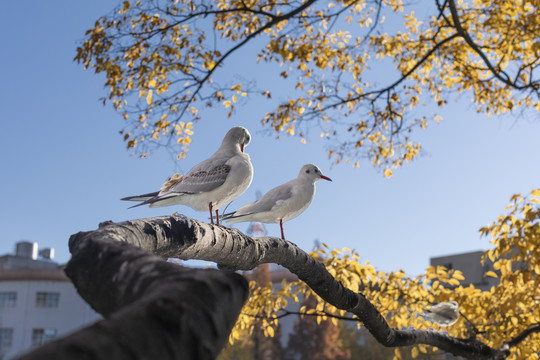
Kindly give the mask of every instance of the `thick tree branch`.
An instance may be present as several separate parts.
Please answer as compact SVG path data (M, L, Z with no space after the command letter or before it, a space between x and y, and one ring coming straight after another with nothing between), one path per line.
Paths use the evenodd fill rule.
M126 231L123 236L134 241L124 241L103 230L73 235L70 240L70 249L72 257L65 270L84 299L97 311L104 315L104 320L62 339L49 343L22 357L23 360L59 359L136 359L215 359L227 341L230 333L248 293L248 282L238 274L215 270L189 269L167 262L128 242L149 248L138 240L155 243L160 237L142 239L128 227L119 226Z
M346 288L332 277L324 265L288 241L270 237L253 239L234 229L228 229L203 223L183 217L170 216L115 223L102 224L97 231L77 234L70 239L70 247L72 251L86 242L80 239L101 239L105 242L126 242L163 257L176 257L182 259L198 259L216 262L220 268L236 270L249 270L263 263L278 263L293 272L324 300L336 307L350 312L358 317L375 338L383 345L391 347L421 344L428 344L457 355L478 359L504 359L508 354L508 349L495 349L475 340L453 338L437 332L413 329L409 330L398 330L390 328L384 318L378 311L363 295ZM111 293L109 300L103 299L103 294L96 294L90 285L88 288L78 288L82 296L96 308L105 313L110 313L109 307L119 305L123 299ZM120 269L119 276L128 276L124 270ZM74 278L76 285L81 282ZM81 281L86 277L81 274Z

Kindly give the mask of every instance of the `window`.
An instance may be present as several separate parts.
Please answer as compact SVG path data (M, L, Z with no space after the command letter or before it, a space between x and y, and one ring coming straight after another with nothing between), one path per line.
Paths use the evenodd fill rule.
M37 292L36 295L36 307L49 308L53 308L58 307L59 303L59 301L60 293L52 292Z
M0 328L0 349L11 346L12 345L13 337L13 329L11 328Z
M0 308L4 308L15 307L16 305L17 293L15 292L0 292Z
M33 329L32 334L32 346L40 346L46 343L51 341L55 338L57 334L57 330L53 328L46 328L44 329Z

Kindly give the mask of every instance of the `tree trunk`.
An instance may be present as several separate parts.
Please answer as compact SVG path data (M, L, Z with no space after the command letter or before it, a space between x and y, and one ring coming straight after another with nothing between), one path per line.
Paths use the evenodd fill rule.
M64 271L70 277L81 295L94 309L103 315L106 319L61 339L47 344L25 355L20 359L78 359L215 359L225 344L248 294L248 283L242 276L229 271L190 269L168 262L132 244L136 244L149 251L149 244L157 243L157 239L130 232L129 227L118 226L126 232L122 240L102 226L98 231L74 234L69 241L72 258Z

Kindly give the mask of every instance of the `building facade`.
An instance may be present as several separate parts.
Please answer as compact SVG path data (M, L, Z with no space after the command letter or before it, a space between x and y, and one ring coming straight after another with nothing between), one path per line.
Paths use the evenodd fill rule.
M488 259L482 265L481 258L484 252L485 251L474 251L476 252L471 252L452 255L448 255L430 258L430 265L435 266L445 266L447 269L460 270L463 274L465 278L460 284L465 287L472 283L477 288L484 291L488 290L493 286L497 286L499 281L498 278L488 277L485 274L489 271L494 271L492 262Z
M52 260L54 253L52 249L46 249L39 254L43 255L38 259L37 243L27 242L21 242L16 245L16 253L0 256L0 359L10 359L54 339L67 334L100 319L100 315L93 311L79 295L71 282L64 273L63 268Z

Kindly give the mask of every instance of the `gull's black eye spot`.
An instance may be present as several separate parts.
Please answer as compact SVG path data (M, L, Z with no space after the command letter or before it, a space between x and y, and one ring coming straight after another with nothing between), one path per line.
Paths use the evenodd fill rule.
M311 170L306 170L306 174L307 172L309 175L310 171Z

